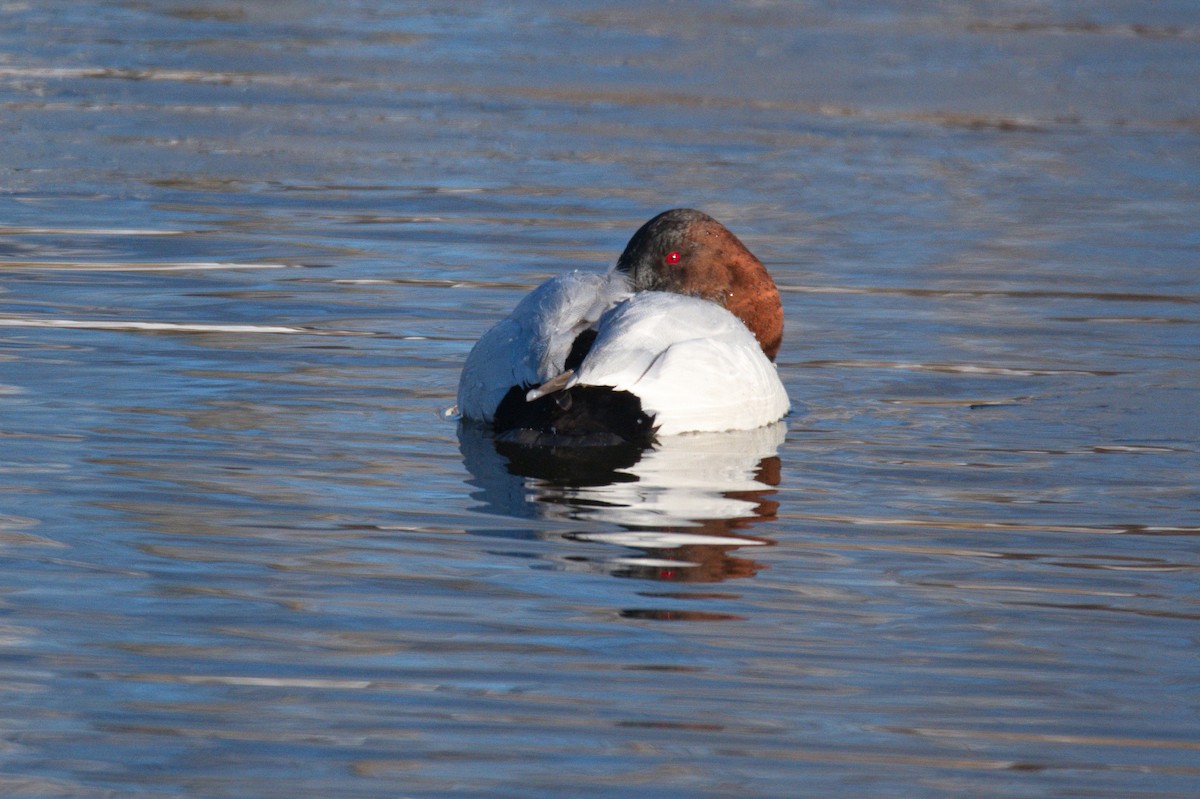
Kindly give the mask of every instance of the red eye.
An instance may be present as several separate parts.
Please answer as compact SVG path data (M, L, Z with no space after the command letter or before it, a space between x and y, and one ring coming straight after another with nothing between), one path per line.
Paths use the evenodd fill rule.
M664 259L665 263L670 264L676 264L680 261L681 257L679 251L673 251L666 255Z

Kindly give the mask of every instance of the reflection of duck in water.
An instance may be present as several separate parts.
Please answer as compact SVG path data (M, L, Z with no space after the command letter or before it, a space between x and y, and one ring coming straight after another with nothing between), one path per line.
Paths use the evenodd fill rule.
M625 577L683 583L705 583L753 576L761 566L732 552L772 544L752 529L775 518L777 511L776 489L780 481L780 461L776 453L787 432L783 422L752 430L665 436L653 448L623 453L622 459L571 457L589 450L507 447L478 425L460 425L460 445L476 491L471 497L483 503L482 510L511 517L552 519L579 524L583 529L565 534L570 539L625 548L625 554L559 561L565 569L604 572ZM555 458L550 465L539 459L544 454Z
M501 441L537 446L648 446L659 436L698 431L750 430L775 422L788 412L789 403L773 362L782 338L783 314L778 290L762 263L723 225L697 210L675 209L651 219L634 234L611 273L570 272L545 282L520 302L511 315L487 332L470 352L460 379L457 404L464 419L491 424Z
M626 544L670 530L715 536L745 529L775 516L777 503L769 498L781 480L778 450L787 432L782 422L751 430L667 436L646 450L614 449L598 461L583 456L588 450L510 447L477 425L462 424L459 429L460 448L473 485L482 490L473 494L487 512L522 518L536 517L613 523L630 532L613 534Z

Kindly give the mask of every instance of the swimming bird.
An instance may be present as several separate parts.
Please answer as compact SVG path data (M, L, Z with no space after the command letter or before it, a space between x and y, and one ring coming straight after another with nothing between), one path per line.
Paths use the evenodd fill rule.
M500 441L538 446L651 445L660 436L691 432L753 429L777 421L789 411L789 401L773 362L782 341L783 313L779 292L766 268L733 233L711 216L693 209L672 209L655 216L638 229L609 273L574 271L549 279L524 297L511 314L482 335L467 357L458 386L458 408L462 418L492 425Z

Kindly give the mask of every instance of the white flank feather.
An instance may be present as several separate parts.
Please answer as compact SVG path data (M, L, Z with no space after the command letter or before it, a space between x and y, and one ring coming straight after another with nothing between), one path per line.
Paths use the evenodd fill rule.
M758 428L782 418L791 406L774 364L764 355L756 339L738 318L712 301L665 292L639 292L606 313L598 323L599 334L588 355L568 385L609 386L635 394L641 399L643 410L653 415L660 435L694 432Z

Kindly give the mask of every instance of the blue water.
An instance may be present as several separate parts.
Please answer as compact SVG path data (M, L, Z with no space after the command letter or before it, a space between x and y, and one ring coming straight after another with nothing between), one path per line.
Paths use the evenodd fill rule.
M0 736L0 795L16 797L1193 797L1200 793L1200 420L1200 14L1191 3L1004 3L913 10L908 4L560 4L108 3L9 3L0 10ZM718 216L769 266L783 292L788 324L778 366L796 410L782 425L748 434L683 437L630 464L566 478L561 465L514 464L451 414L459 368L474 339L540 281L567 268L606 269L642 220L679 204Z

